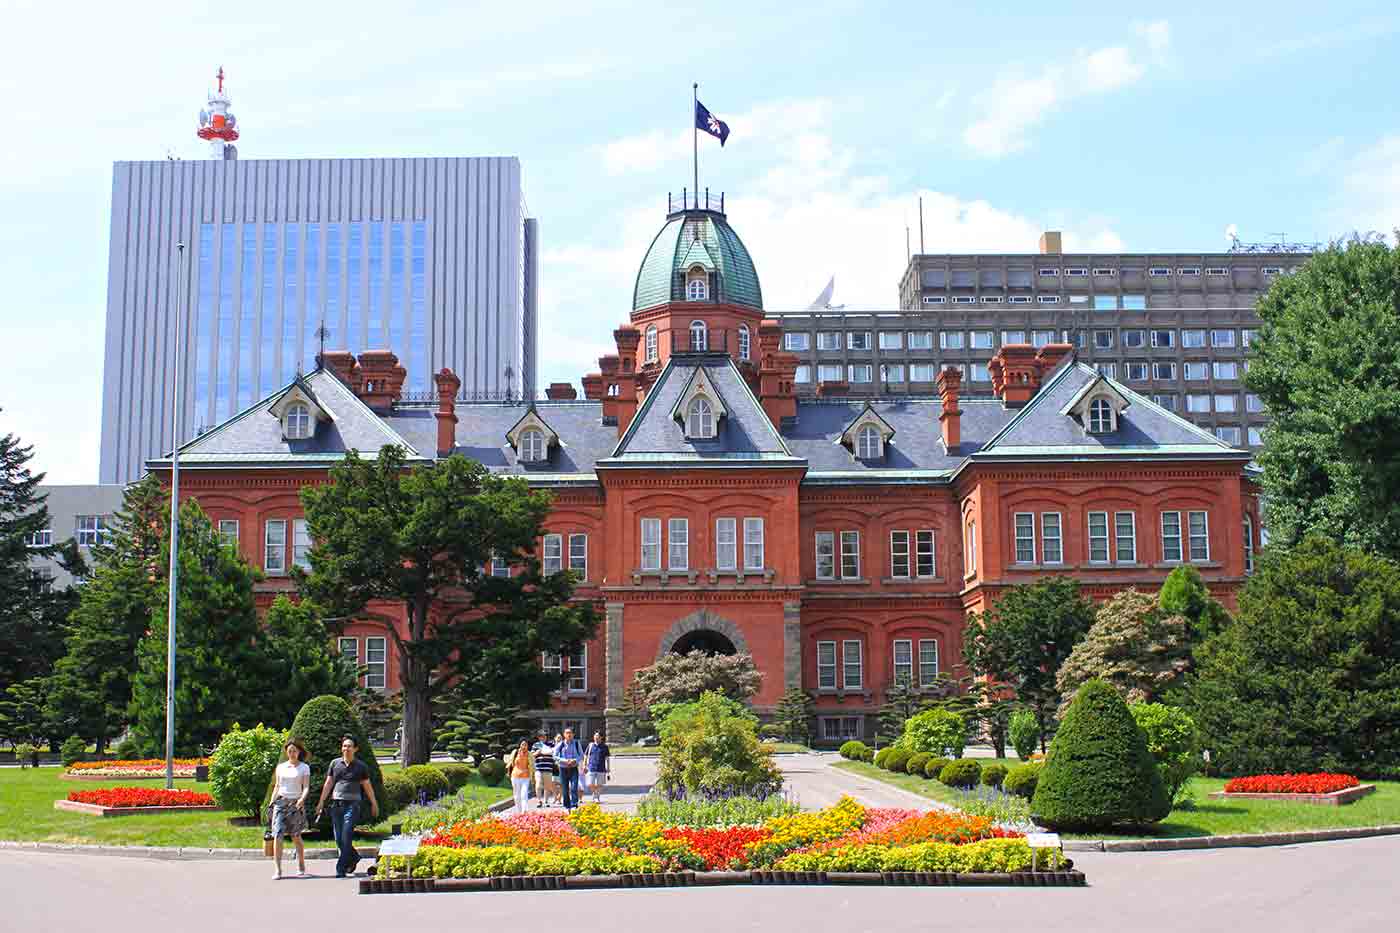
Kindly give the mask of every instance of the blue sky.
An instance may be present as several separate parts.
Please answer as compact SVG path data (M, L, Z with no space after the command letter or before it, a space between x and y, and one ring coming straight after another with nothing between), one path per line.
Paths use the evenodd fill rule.
M730 219L754 254L770 310L803 307L834 274L837 303L894 308L906 234L922 194L928 251L1032 251L1041 228L1064 229L1068 249L1220 249L1226 224L1237 224L1244 239L1319 239L1400 225L1400 117L1395 102L1400 12L1388 3L1165 4L1140 17L1126 4L998 4L994 14L946 3L469 4L361 3L115 4L81 14L49 2L0 1L0 278L0 429L35 443L38 467L54 482L95 482L97 471L111 166L113 160L204 156L193 129L215 66L225 65L246 158L512 154L522 159L529 210L541 219L541 380L579 380L627 314L636 263L663 218L666 192L688 184L690 82L701 82L700 98L733 128L727 148L701 139L701 183L728 192Z

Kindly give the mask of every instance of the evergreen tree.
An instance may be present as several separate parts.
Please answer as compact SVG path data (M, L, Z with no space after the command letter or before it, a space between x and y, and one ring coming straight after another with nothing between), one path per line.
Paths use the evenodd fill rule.
M932 705L932 701L914 689L907 678L901 677L895 680L886 691L886 701L880 710L878 719L881 735L886 736L891 743L903 735L906 721Z
M809 746L811 740L811 725L815 710L815 702L807 692L799 687L787 689L780 699L775 712L775 721L782 728L784 740Z
M489 757L500 756L524 739L531 738L532 724L521 707L504 705L487 698L470 696L437 733L437 746L459 760L469 758L476 764Z
M760 689L762 676L750 654L719 655L693 649L685 654L667 653L651 665L636 672L633 681L642 693L649 707L662 703L679 703L697 700L706 692L717 692L742 703L748 702Z
M1158 595L1158 605L1165 614L1183 616L1187 620L1191 644L1198 644L1222 630L1233 620L1224 606L1212 597L1198 569L1189 563L1175 567L1169 574Z
M339 654L317 608L308 601L294 602L285 595L278 595L262 620L262 633L259 643L261 658L260 680L265 686L258 693L257 716L250 719L281 727L291 722L304 703L316 696L333 695L349 699L356 692L358 671Z
M655 735L655 725L651 717L644 693L640 685L634 679L626 689L621 713L624 725L624 739L629 742L635 742L645 737Z

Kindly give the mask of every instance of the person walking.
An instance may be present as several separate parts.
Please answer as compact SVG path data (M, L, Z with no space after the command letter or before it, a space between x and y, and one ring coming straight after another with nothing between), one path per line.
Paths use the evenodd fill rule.
M594 732L592 741L588 746L584 755L586 765L585 786L592 794L593 802L600 805L602 788L606 783L610 767L610 750L600 732Z
M526 740L522 739L512 756L509 769L511 778L516 814L526 813L533 769L529 747Z
M281 880L284 836L290 835L294 843L298 864L297 878L308 877L305 860L305 853L302 835L306 828L305 802L309 792L310 771L304 746L300 739L292 738L284 747L286 759L275 768L274 788L268 804L270 830L274 838L275 880Z
M353 845L353 834L360 806L364 798L368 797L373 817L378 818L379 809L370 778L368 767L356 757L358 746L354 738L348 735L343 737L341 745L342 756L331 763L317 806L316 821L320 821L327 799L333 792L331 813L334 836L339 852L336 868L336 878L342 878L354 875L361 857Z
M555 762L557 767L563 805L567 812L579 806L579 772L582 756L582 750L579 743L574 737L572 728L565 728L561 741L555 747Z
M554 744L548 742L545 735L541 732L534 747L535 787L539 807L548 806L551 799L557 797L556 771L553 752Z

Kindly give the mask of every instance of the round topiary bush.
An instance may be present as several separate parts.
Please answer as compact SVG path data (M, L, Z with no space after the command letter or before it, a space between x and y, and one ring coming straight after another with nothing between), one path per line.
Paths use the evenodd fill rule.
M939 756L930 758L925 765L925 776L930 779L939 780L943 769L953 760L948 758Z
M140 757L140 745L132 738L128 737L121 740L115 747L113 751L115 756L118 760L132 760Z
M876 753L875 748L868 747L863 751L862 760L867 763L873 763Z
M890 747L886 747L875 752L872 761L875 766L884 769L886 760L893 749Z
M1033 712L1029 710L1024 709L1015 711L1010 719L1009 730L1011 742L1019 758L1023 761L1028 760L1037 749L1040 738L1039 725Z
M415 788L413 783L401 773L392 773L383 776L384 797L381 801L383 813L387 815L399 812L413 803L415 798Z
M434 765L424 764L411 766L403 770L404 777L410 781L414 788L415 802L431 802L451 792L451 785L444 772Z
M979 783L981 776L981 766L975 759L956 759L945 766L939 776L939 780L946 785L965 789L974 787Z
M478 767L478 772L483 782L489 786L498 786L504 778L506 772L505 763L498 757L487 757L481 761Z
M223 736L210 758L210 792L222 809L255 818L260 817L263 804L270 798L269 789L276 768L284 753L284 737L282 732L260 725L246 730L236 724ZM319 792L319 784L313 775L310 781L312 792L308 797L307 809L314 807L315 793Z
M1090 680L1080 687L1056 734L1032 800L1032 813L1037 822L1051 829L1070 831L1108 829L1116 825L1149 823L1161 820L1170 812L1171 802L1144 735L1118 691L1102 680Z
M885 764L885 768L891 772L900 773L904 773L906 764L913 753L907 749L896 747L890 750L890 754L886 757Z
M988 764L982 771L981 783L987 786L1001 788L1009 770L1006 765L999 763Z
M912 753L921 751L936 755L945 755L952 758L961 757L966 737L966 725L962 716L951 710L935 708L921 712L906 721L903 734L900 739L900 745Z
M867 747L864 743L858 740L851 740L844 743L840 746L839 753L843 758L850 760L862 760L864 752Z
M933 756L925 752L917 752L909 757L905 767L907 773L921 777L925 776L925 768L928 762Z
M453 791L459 790L470 782L472 776L475 772L471 766L463 763L440 763L434 765L446 778Z
M1002 787L1003 791L1012 795L1028 799L1034 796L1040 773L1044 766L1042 761L1035 761L1022 764L1010 769L1003 780Z
M355 739L358 746L357 757L367 765L376 799L382 800L384 796L383 775L361 722L347 701L337 695L322 695L306 702L296 716L288 737L300 739L307 750L307 762L311 769L313 793L308 800L308 819L314 819L314 804L319 798L319 790L334 759L340 757L342 736L349 735ZM326 806L322 820L313 825L326 833L330 833L330 807ZM369 813L367 804L363 816L368 821ZM387 808L381 805L381 817Z
M86 750L86 743L80 736L72 735L63 742L60 748L60 758L64 767L71 767L74 763L84 761Z

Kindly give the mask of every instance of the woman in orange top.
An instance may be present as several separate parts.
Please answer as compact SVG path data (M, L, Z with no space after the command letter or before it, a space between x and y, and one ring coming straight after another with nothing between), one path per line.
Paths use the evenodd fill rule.
M509 765L509 771L513 789L515 809L515 813L524 813L526 809L533 770L533 766L527 740L522 740L511 758Z

